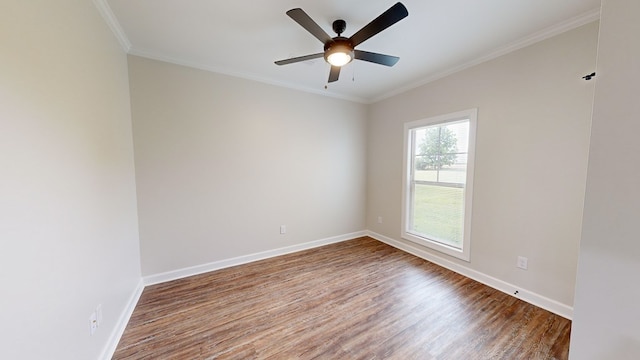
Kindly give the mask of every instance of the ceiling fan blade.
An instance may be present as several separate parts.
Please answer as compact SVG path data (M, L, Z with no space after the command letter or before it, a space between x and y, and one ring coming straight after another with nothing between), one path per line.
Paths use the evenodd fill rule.
M386 29L404 18L408 16L408 11L402 3L398 2L375 19L351 36L350 40L354 47Z
M357 59L374 63L387 66L391 66L395 65L398 61L399 57L370 52L358 50L354 50L354 55L355 59Z
M315 37L320 40L323 44L332 39L315 21L300 8L296 8L290 10L286 12L287 15L299 24Z
M317 54L313 54L297 57L287 59L276 61L275 62L276 65L283 65L300 62L313 59L320 58L324 56L324 53L315 53Z
M331 66L331 68L328 81L329 83L337 81L339 78L341 67L335 66Z

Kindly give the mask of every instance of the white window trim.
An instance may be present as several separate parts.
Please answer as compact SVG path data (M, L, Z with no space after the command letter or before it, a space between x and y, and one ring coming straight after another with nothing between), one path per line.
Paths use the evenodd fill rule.
M466 110L405 123L404 130L403 173L402 206L402 214L401 237L405 239L443 253L470 262L471 225L474 169L475 161L475 149L477 122L477 108ZM411 210L410 188L412 160L409 155L412 151L412 141L409 135L411 131L416 128L465 119L469 119L469 135L466 182L465 187L465 199L464 230L462 246L462 250L408 232Z

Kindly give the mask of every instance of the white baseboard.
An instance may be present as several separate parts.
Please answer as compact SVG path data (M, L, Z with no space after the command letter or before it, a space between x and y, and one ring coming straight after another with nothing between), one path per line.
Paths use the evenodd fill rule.
M433 254L427 251L371 231L366 230L337 236L252 254L237 257L143 277L131 296L116 325L100 357L105 360L111 359L117 347L119 341L141 296L145 286L157 284L220 269L314 248L334 243L342 242L364 236L368 236L391 246L429 261L498 290L566 318L571 320L573 312L572 307L482 273ZM517 295L513 294L518 291Z
M209 263L147 276L143 278L144 286L152 285L174 280L234 266L248 263L273 257L287 254L353 239L367 235L366 230L337 236L308 242L276 249L266 251L213 262Z
M141 278L137 286L128 301L118 320L114 329L110 335L106 345L99 359L107 360L111 359L123 334L130 319L144 289L144 284Z
M367 231L360 231L351 233L290 246L223 260L191 267L149 276L141 278L120 316L99 359L107 360L111 359L123 334L143 291L146 286L156 284L229 267L287 254L353 239L367 235Z
M571 320L573 313L573 307L567 305L514 285L459 264L453 262L412 245L399 241L371 231L367 231L367 235L375 239L394 247L429 261L498 290L563 317Z

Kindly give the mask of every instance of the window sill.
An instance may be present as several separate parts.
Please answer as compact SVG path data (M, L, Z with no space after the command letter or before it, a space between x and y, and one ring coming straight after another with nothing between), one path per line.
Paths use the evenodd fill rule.
M431 240L427 238L403 231L401 237L404 239L423 246L434 250L447 255L469 262L470 257L467 245L467 249L460 249L438 242Z

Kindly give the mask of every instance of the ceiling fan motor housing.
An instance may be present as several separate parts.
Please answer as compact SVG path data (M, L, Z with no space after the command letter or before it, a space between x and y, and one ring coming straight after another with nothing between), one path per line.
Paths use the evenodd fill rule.
M339 36L345 31L346 27L346 23L344 20L340 19L337 19L339 20L335 20L332 24L332 27L335 33L339 34L337 35Z
M332 27L338 36L333 38L325 43L324 48L324 57L327 62L333 65L333 63L329 58L334 54L341 54L342 61L340 66L350 62L354 59L354 47L351 41L347 38L340 36L346 30L346 21L339 19L332 22ZM348 56L348 60L344 60L346 55Z

